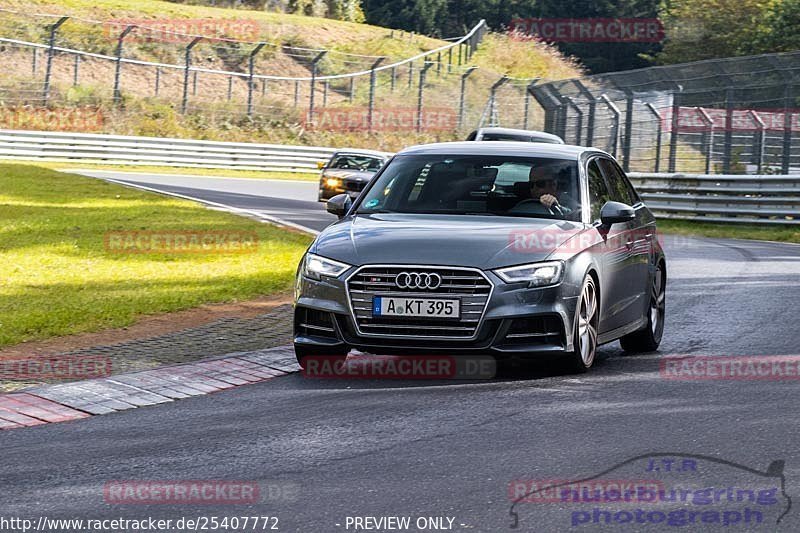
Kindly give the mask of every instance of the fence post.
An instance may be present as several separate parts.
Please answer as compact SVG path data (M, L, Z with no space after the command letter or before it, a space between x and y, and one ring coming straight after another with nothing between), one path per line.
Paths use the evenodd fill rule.
M324 79L323 84L323 108L327 107L328 94L329 88L329 81Z
M733 115L734 109L733 92L733 88L730 87L725 90L725 105L726 113L724 139L723 162L723 174L729 174L731 170L732 158L733 126Z
M448 50L448 64L447 73L450 74L452 70L453 55L452 50L453 52L453 47L451 46Z
M529 115L531 92L532 89L539 80L541 78L535 78L529 82L525 89L524 104L524 108L523 129L528 129Z
M115 70L113 90L113 100L116 106L118 105L121 99L120 86L121 68L124 42L125 37L136 27L133 25L128 25L123 31L118 38L118 41L116 51Z
M629 91L625 91L626 95L626 106L625 127L623 137L623 156L622 167L625 172L630 172L630 161L632 138L632 130L634 107L634 99L632 93Z
M680 108L681 93L673 93L673 98L671 116L670 144L669 153L668 173L674 173L676 170L677 143L679 130Z
M354 100L355 86L355 78L354 76L350 78L349 101L352 104Z
M413 76L413 60L409 62L408 83L408 89L410 90L412 86Z
M705 139L703 140L707 150L705 168L705 174L711 174L711 164L713 155L714 139L714 124L713 120L705 110L701 107L696 107L695 109L708 130L704 134Z
M37 48L33 48L32 53L32 75L35 75L37 70L38 56L39 49Z
M198 82L198 78L199 74L196 70L193 74L192 91L192 95L195 96L197 95Z
M432 64L434 63L426 61L423 67L420 71L419 84L417 108L417 118L416 131L419 133L422 129L422 120L423 98L424 86L427 70L434 65Z
M787 83L784 90L784 126L782 148L782 154L781 173L785 175L789 174L791 153L792 135L792 123L791 123L793 99L792 90L792 84Z
M299 102L300 82L299 81L295 81L294 95L294 99L293 108L297 108L299 104Z
M50 30L46 68L44 84L44 102L46 106L49 99L50 87L50 81L52 70L52 62L54 54L55 41L58 28L66 22L70 17L61 17L57 22L50 26Z
M758 133L754 135L753 150L753 156L756 161L757 169L756 173L760 174L763 166L765 142L765 124L755 110L749 110L748 113L756 124L757 125Z
M312 60L310 88L308 117L307 119L310 124L313 124L313 117L315 100L315 88L318 69L318 63L327 53L327 51L320 51Z
M189 79L191 64L191 50L201 41L203 37L195 37L187 46L185 50L185 57L184 78L181 111L182 113L186 113L188 102Z
M465 99L466 81L469 76L478 68L473 66L467 68L465 72L461 76L459 105L458 120L457 122L459 130L463 126L465 111Z
M73 70L73 86L77 86L79 81L79 70L81 58L82 57L78 54L75 55Z
M654 167L654 172L658 173L659 171L661 151L662 141L662 117L661 113L657 110L653 104L649 102L645 104L648 109L656 118L658 123L657 128L656 149Z
M233 81L233 77L228 75L227 101L230 101L232 97Z
M248 117L252 117L253 111L253 92L255 88L254 74L255 62L255 57L258 53L266 44L262 42L257 44L248 56L248 85L247 108L247 113ZM264 86L262 86L262 96L264 90ZM267 82L264 79L264 84Z
M379 57L372 65L370 69L370 84L369 91L368 112L367 121L368 131L372 133L373 125L373 121L376 85L376 68L387 58L383 57Z
M155 79L154 96L158 96L159 92L160 84L161 67L156 67L155 75Z
M396 83L396 78L397 74L396 71L396 67L393 66L391 69L391 91L393 92L395 91Z
M497 126L496 94L498 88L506 83L509 79L508 75L503 75L500 79L493 84L490 89L489 108L489 126L492 127Z
M603 101L614 116L614 137L613 137L611 153L615 158L617 157L618 141L619 135L620 111L614 103L609 99L605 93L601 95L599 99Z
M575 144L580 145L582 133L583 112L578 105L577 105L572 97L566 96L564 99L568 107L572 107L575 112L578 116L578 120L576 125L576 129L575 136L576 140ZM566 125L567 121L566 108L565 106L565 118L564 122L565 134L566 136Z
M573 82L579 90L588 103L587 131L586 132L586 146L592 146L593 142L596 112L596 100L593 94L579 80L574 80Z

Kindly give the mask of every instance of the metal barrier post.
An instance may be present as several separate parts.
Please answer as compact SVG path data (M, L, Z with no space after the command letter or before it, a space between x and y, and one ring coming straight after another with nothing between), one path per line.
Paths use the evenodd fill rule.
M616 159L617 155L619 133L620 115L621 115L620 111L614 103L609 99L605 93L600 96L600 100L603 101L614 116L614 137L613 137L611 153Z
M575 144L580 145L581 141L583 113L579 106L575 103L572 97L566 96L564 100L567 106L572 107L578 116L576 127L575 140L576 138ZM567 120L566 109L565 107L565 111L564 128L566 134L566 124Z
M676 170L677 143L680 123L680 103L681 97L680 93L673 93L673 98L671 116L670 144L669 151L668 173L674 173Z
M160 67L156 67L155 74L154 96L158 96L160 87L160 81L161 69Z
M754 135L753 150L753 156L756 162L757 168L756 173L760 174L763 166L765 143L765 133L766 127L764 122L757 113L755 110L749 110L748 113L756 124L758 133Z
M727 174L731 172L732 156L733 130L733 119L734 107L733 88L730 87L725 90L725 105L726 113L724 139L723 158L723 174Z
M355 77L353 76L354 77L350 77L349 98L349 103L353 103L354 99L355 89Z
M61 17L57 22L50 26L49 42L48 47L46 68L44 84L44 102L46 105L49 99L50 87L50 82L52 70L52 61L54 56L55 50L54 51L57 31L59 27L65 23L70 17Z
M529 115L530 102L531 94L531 88L538 82L540 78L534 78L526 87L524 99L524 108L523 129L528 129Z
M80 54L76 54L74 59L73 72L73 87L77 86L79 81L79 70L81 58Z
M125 37L136 27L132 25L128 25L119 36L116 51L115 72L113 90L113 99L115 104L119 104L121 97L120 86L121 68L123 51L124 41Z
M591 91L579 80L573 80L573 82L578 89L589 104L589 115L586 121L586 146L591 146L594 141L594 123L595 113L597 109L597 101Z
M181 109L182 113L186 113L188 101L188 93L189 79L191 64L191 51L204 37L196 37L188 44L185 50L185 58L184 77L182 101Z
M497 126L496 94L497 89L506 83L509 79L508 75L503 75L500 79L493 84L490 89L489 106L489 126L492 127Z
M630 172L630 162L632 138L632 130L634 107L634 99L632 94L630 91L626 91L626 104L625 127L623 136L622 163L623 170L626 172Z
M311 62L311 79L310 83L309 106L307 121L312 125L314 118L315 92L316 79L318 70L318 63L327 53L327 51L320 51Z
M228 75L227 99L227 101L230 101L232 97L233 81L233 77Z
M649 102L645 104L649 111L656 117L657 123L657 128L656 147L654 167L654 172L659 173L662 142L662 132L663 126L661 113L657 110L653 104Z
M387 58L383 57L379 57L372 65L370 69L370 86L369 91L368 112L367 121L368 131L372 133L373 124L376 84L376 68Z
M462 127L464 121L465 107L465 101L466 81L469 76L478 68L473 66L466 69L466 70L461 76L458 119L458 130Z
M705 174L710 174L713 154L714 142L714 124L713 120L707 112L701 107L696 107L695 109L704 123L707 129L707 133L704 133L705 139L704 139L707 151L705 167Z
M253 92L255 88L254 74L255 62L255 57L260 50L268 43L258 43L248 56L248 85L247 108L247 113L248 117L252 117L253 111ZM264 84L262 87L262 96L266 85L266 80L264 80Z
M791 153L792 135L792 125L791 121L792 115L793 96L792 85L787 83L784 90L784 126L782 148L782 153L781 174L789 174Z
M434 63L426 61L423 67L420 71L418 95L417 110L417 118L416 131L421 133L422 127L422 120L423 98L424 87L427 70L432 67Z

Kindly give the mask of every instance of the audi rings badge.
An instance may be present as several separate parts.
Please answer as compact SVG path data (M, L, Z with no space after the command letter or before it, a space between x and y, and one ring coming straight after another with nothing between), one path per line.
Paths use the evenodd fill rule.
M396 286L401 289L411 289L434 290L440 287L442 280L441 276L436 273L400 272L395 279Z

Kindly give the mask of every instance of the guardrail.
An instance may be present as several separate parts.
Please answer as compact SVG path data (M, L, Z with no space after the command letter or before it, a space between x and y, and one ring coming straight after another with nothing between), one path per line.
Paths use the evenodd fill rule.
M317 162L328 160L336 150L332 148L266 144L224 142L146 137L15 130L0 130L0 158L65 162L87 162L132 165L142 165L251 170L308 173L318 172Z
M660 218L715 222L769 224L791 224L800 225L800 175L713 175L693 174L633 173L627 174L648 207Z

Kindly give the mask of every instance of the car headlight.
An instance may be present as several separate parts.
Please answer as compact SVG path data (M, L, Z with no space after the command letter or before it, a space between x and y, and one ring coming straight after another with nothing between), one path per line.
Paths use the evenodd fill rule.
M558 284L561 281L564 270L564 265L562 261L545 262L535 263L494 270L495 272L505 283L529 282L531 287L540 287Z
M341 181L337 178L326 178L325 183L327 187L335 188L336 187L340 186Z
M350 265L319 256L311 253L307 253L304 259L301 271L303 276L316 280L321 280L322 276L334 278L337 277L350 268Z

